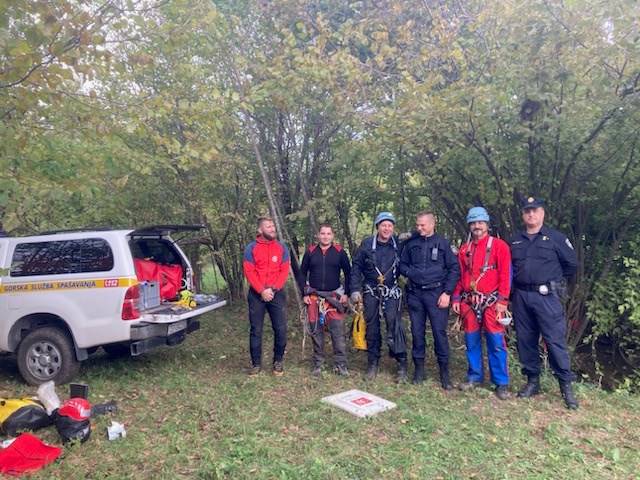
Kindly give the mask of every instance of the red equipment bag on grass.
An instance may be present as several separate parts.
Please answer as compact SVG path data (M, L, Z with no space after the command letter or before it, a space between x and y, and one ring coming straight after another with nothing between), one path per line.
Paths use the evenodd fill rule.
M57 459L63 451L58 447L49 446L33 435L26 433L22 433L7 447L0 450L0 473L8 475L18 476L30 472L34 472Z

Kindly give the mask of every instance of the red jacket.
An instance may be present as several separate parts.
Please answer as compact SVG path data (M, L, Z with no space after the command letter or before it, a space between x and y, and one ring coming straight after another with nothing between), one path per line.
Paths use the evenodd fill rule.
M244 253L243 266L244 273L251 287L258 293L260 293L267 288L271 288L275 290L281 290L284 286L287 280L290 263L289 253L287 247L281 242L277 240L268 240L258 234L255 241L251 242L246 248Z
M484 265L490 236L488 235L477 242L471 241L462 245L459 251L458 260L460 265L461 275L453 294L453 302L460 302L462 292L472 292L472 281L477 291L483 293L488 294L497 290L500 302L506 304L510 293L511 275L511 256L509 246L503 240L493 237L487 264L488 269L482 275L481 270Z

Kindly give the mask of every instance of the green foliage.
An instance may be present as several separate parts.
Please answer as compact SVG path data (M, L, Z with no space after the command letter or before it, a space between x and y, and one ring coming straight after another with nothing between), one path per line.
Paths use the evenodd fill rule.
M568 308L571 346L578 345L606 309L601 285L610 283L614 261L610 253L637 236L640 226L640 158L637 138L640 115L640 49L637 26L640 5L630 0L464 2L289 0L274 2L183 0L168 2L110 0L105 2L68 0L61 2L5 2L0 9L0 172L0 226L14 235L61 227L179 222L204 223L208 228L189 248L200 264L215 262L232 296L242 295L242 247L253 237L255 217L276 208L295 253L312 240L316 224L329 220L350 252L372 229L372 219L381 208L396 212L401 230L410 229L414 213L427 207L438 213L439 231L458 241L466 236L465 213L472 204L485 204L494 220L494 230L505 238L520 226L518 198L532 194L547 198L547 222L568 234L582 263ZM633 299L619 316L620 328L632 328ZM266 185L274 191L275 208L267 203Z
M611 338L613 344L614 354L618 354L631 367L640 369L640 293L637 288L640 283L640 262L636 257L621 253L614 258L614 263L610 273L594 288L594 294L588 305L588 314L593 324L592 333L590 340L594 343L601 337ZM634 256L638 245L637 241L631 241L625 247L624 251Z

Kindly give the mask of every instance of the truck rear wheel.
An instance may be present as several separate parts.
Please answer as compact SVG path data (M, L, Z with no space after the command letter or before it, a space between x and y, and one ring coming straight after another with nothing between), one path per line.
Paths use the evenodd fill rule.
M73 344L67 333L56 327L45 327L31 331L20 343L17 353L17 362L20 373L27 383L31 385L38 385L51 380L58 384L68 383L79 371L80 363L76 358Z

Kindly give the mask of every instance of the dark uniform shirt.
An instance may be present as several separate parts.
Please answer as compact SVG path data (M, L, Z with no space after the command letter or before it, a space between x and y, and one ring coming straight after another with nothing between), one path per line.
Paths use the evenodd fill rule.
M510 245L512 258L514 287L547 284L552 281L560 281L564 277L571 277L577 271L577 257L574 249L567 237L562 233L542 225L541 230L531 238L525 231L521 231L510 240Z
M349 294L349 281L351 268L348 256L341 246L333 243L330 247L323 252L320 246L314 245L308 248L303 258L300 268L300 276L299 281L300 291L304 293L304 287L308 277L309 286L316 290L323 291L334 291L340 287L340 272L343 271L345 282L345 294Z
M374 252L373 245L374 236L364 238L353 259L351 275L350 288L352 292L361 292L364 283L373 287L378 285L378 276L382 273L385 277L384 284L389 287L393 287L397 282L398 239L395 237L384 243L376 239L376 248Z
M435 286L440 283L444 292L451 295L460 276L460 270L457 258L453 252L449 243L446 239L436 233L427 237L422 237L415 231L411 238L406 241L403 246L400 263L400 273L408 278L411 286L419 287L430 286Z

